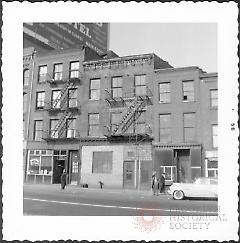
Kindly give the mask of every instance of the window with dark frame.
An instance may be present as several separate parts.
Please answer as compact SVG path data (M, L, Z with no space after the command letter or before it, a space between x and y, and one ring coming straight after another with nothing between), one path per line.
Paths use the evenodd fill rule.
M61 63L57 63L59 64L54 64L53 73L53 79L56 80L62 80L63 76L63 64Z
M68 89L68 107L70 108L77 107L77 88L70 88L72 89Z
M218 90L216 89L211 89L210 92L210 106L213 107L218 107Z
M41 120L35 120L34 123L34 127L33 140L36 141L40 141L42 140L43 130L42 132L43 126L43 121Z
M159 102L162 103L170 103L171 101L171 95L170 86L170 82L166 82L164 83L159 83Z
M140 115L135 121L135 127L134 127L136 135L137 134L145 134L146 132L146 111L144 110L142 111L138 111L140 112L139 116Z
M79 61L72 61L74 62L70 62L70 70L69 77L72 78L79 78L79 71L80 65Z
M193 102L194 100L194 81L192 80L188 80L186 81L182 81L183 93L183 101L186 102Z
M36 108L37 110L44 109L45 99L45 92L43 91L39 91L41 92L36 92Z
M167 143L171 142L172 138L171 137L171 114L160 114L159 117L159 141L162 143Z
M195 142L196 140L196 127L195 129L196 120L195 113L184 113L183 115L184 131L184 141L187 142Z
M146 94L146 75L135 75L135 83L134 81L135 87L135 96L147 95Z
M55 129L57 125L59 120L57 119L51 119L50 122L50 133L49 133L51 138L58 138L58 130Z
M23 72L23 86L25 86L29 85L30 74L30 70L29 69L25 69Z
M51 104L51 108L58 109L60 108L61 104L61 90L52 90Z
M95 151L97 152L93 152L92 165L92 173L99 173L108 174L112 173L113 154L113 152L111 151Z
M99 117L99 113L89 113L88 116L88 136L96 137L100 136L100 128Z
M112 77L112 83L111 81L112 88L111 86L112 90L112 97L115 98L122 97L123 93L122 95L122 77Z
M91 79L90 82L90 93L89 98L92 100L99 100L100 98L100 79Z
M213 125L212 126L212 140L213 148L218 148L218 126L219 125L215 124Z
M67 134L67 138L75 138L76 136L76 118L68 118L66 124L67 128L66 126Z
M38 76L38 82L41 83L46 81L47 79L47 65L41 65L40 67L39 65Z

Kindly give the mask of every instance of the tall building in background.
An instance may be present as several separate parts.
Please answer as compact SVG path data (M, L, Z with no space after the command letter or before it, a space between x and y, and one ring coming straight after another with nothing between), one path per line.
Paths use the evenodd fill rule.
M24 48L30 47L34 47L37 51L46 52L50 50L57 49L75 48L79 48L84 45L89 47L101 55L107 52L109 43L109 23L24 23L23 26Z

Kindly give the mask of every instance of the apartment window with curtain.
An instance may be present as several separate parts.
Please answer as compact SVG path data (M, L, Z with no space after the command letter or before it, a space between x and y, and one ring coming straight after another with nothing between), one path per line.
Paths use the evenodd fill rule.
M171 142L171 114L160 114L159 117L159 141L162 143L167 143Z
M61 63L57 63L59 64L54 64L53 75L53 79L56 80L62 80L63 76L63 64Z
M146 95L146 75L135 75L135 95L137 96Z
M113 112L115 113L111 113L111 131L113 132L116 128L120 121L122 117L122 113L120 112Z
M67 132L67 138L75 138L76 136L76 118L70 118L68 119L67 120L67 124L66 122L67 126L67 130L66 128Z
M40 141L42 140L43 130L43 121L41 120L35 120L34 123L34 130L33 137L34 141Z
M77 107L77 88L70 88L72 89L68 89L68 106L69 108L76 107Z
M45 92L43 91L39 91L41 92L36 92L36 108L37 110L42 109L44 109L45 99Z
M216 125L212 125L212 136L213 148L218 148L218 125L214 124Z
M93 152L92 165L92 173L112 173L113 154L113 152L111 151L95 151L97 152Z
M61 90L54 90L52 91L51 104L51 108L59 109L61 104Z
M56 131L56 127L57 125L59 120L57 119L51 119L50 122L50 137L53 138L58 138L59 133L57 129Z
M99 113L90 113L88 116L88 136L96 137L100 136L100 126L99 117Z
M38 81L39 83L44 82L47 80L47 65L41 65L43 66L39 66L38 75Z
M183 101L186 102L193 102L195 98L193 97L195 96L194 91L194 82L193 80L190 80L186 81L182 81L183 93Z
M211 89L210 92L210 106L213 107L218 107L218 90L216 89Z
M100 98L100 79L91 79L90 82L90 99L93 100L99 100Z
M196 126L195 128L196 120L195 113L185 113L183 114L184 130L184 141L187 142L195 142L196 140Z
M112 94L113 98L122 97L122 77L113 77L112 80Z
M29 69L25 69L23 72L23 86L27 86L29 83L30 76L30 72Z
M170 86L170 82L165 82L167 83L159 83L159 102L162 103L170 103L171 101L171 95Z
M70 62L70 78L78 78L79 76L79 71L80 65L79 61L72 61L74 62Z

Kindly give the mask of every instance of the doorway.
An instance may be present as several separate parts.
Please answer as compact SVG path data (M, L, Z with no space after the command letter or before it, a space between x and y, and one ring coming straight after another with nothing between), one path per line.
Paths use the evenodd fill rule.
M175 150L175 155L177 167L177 182L190 182L191 180L191 171L190 154L190 149L183 149L179 150Z
M126 163L126 160L123 164L123 187L126 188L134 188L135 176L135 162L133 161L127 161Z
M63 172L63 171L65 168L65 160L61 160L57 159L55 161L54 159L53 172L53 182L51 183L56 184L61 183L61 176Z
M79 152L78 150L73 150L75 151L69 151L70 170L69 172L70 176L69 183L73 185L78 185L78 184L80 181L80 166L81 168Z

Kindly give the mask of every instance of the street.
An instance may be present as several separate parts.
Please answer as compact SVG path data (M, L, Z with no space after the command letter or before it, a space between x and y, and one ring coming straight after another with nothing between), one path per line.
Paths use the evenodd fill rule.
M66 190L61 190L59 185L35 185L25 184L23 190L23 211L24 215L38 215L61 216L159 216L182 215L206 215L208 216L217 215L217 206L218 204L216 200L206 200L200 199L196 200L188 199L180 201L173 200L170 195L164 194L157 196L152 195L151 191L123 190L119 190L91 188L87 189L73 186L67 186Z

